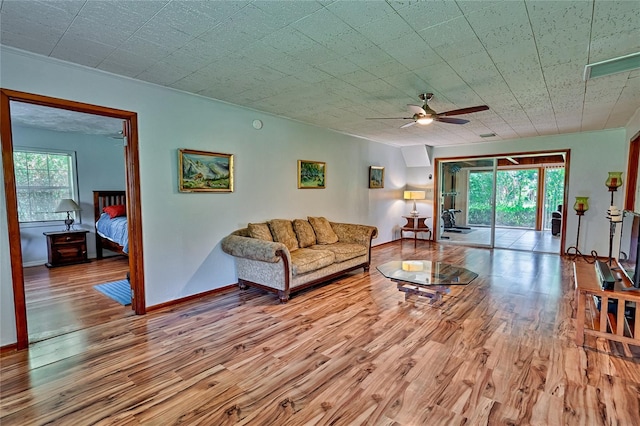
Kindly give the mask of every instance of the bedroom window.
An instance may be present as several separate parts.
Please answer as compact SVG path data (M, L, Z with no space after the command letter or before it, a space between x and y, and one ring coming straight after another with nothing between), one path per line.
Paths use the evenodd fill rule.
M66 213L56 213L55 209L61 199L69 198L77 200L75 185L76 165L75 152L63 151L42 150L30 148L15 148L13 153L14 157L14 171L15 175L18 206L18 217L20 223L30 223L56 221L63 221L66 217Z

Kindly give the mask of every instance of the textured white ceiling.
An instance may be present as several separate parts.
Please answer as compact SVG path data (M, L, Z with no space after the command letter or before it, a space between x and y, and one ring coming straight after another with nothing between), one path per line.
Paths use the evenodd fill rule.
M496 132L496 140L623 127L640 106L640 70L582 81L584 65L640 51L640 1L629 1L407 1L51 1L3 0L0 4L0 42L5 45L244 106L393 145L450 145L484 141L478 135ZM439 112L487 103L491 110L458 117L472 120L464 125L437 123L400 129L405 120L366 120L371 117L407 117L406 104L419 104L419 93L434 92L431 107Z
M83 113L56 108L47 107L26 103L10 101L11 121L12 125L17 125L66 132L105 136L122 139L122 120L96 115Z

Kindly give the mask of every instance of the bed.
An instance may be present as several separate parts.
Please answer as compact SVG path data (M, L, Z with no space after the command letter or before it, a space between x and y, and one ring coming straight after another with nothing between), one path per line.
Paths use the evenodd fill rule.
M126 214L126 195L125 191L93 191L94 199L94 216L96 244L96 255L97 259L102 259L104 249L114 252L120 255L128 256L128 226Z

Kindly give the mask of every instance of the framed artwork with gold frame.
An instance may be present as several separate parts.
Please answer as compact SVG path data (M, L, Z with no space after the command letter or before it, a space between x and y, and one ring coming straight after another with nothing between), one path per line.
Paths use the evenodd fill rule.
M324 162L304 160L298 160L298 189L324 189L326 181L326 163Z
M384 188L384 167L378 166L369 166L369 188L374 189Z
M179 161L179 192L233 192L234 157L233 154L227 154L187 149L179 149L178 153Z

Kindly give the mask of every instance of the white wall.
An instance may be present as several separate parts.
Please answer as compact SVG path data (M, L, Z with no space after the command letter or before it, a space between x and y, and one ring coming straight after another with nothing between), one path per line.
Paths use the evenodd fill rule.
M640 108L638 108L635 113L629 121L625 127L626 136L626 140L630 142L631 138L640 132Z
M609 248L609 223L605 217L610 204L610 194L604 184L606 180L608 171L626 171L626 161L628 146L625 136L625 129L620 129L530 138L508 141L461 146L435 147L433 152L434 158L487 155L523 152L548 151L571 149L568 193L569 206L573 206L576 196L588 196L590 208L582 218L579 248L582 252L588 254L592 250L596 250L599 255L607 256ZM566 246L563 251L574 244L577 230L577 217L569 207L567 216ZM624 184L614 196L614 203L619 207L623 205Z
M433 231L434 190L434 169L432 165L427 167L408 167L406 172L407 186L407 190L424 190L426 193L426 200L417 200L416 206L421 216L426 216L429 218L425 222ZM408 214L411 209L411 204L407 201L404 211L404 215ZM431 180L429 177L431 174Z
M236 279L233 259L220 250L220 240L232 231L251 222L277 218L295 218L322 214L331 220L369 224L379 227L380 235L374 244L390 241L405 206L399 194L405 185L405 165L399 149L211 100L2 47L0 51L0 85L4 88L138 112L142 223L147 307L235 283ZM184 148L235 154L235 193L178 193L177 188L177 149ZM3 208L0 225L3 248L0 254L1 325L0 346L16 342L8 251L4 242L8 239L6 215ZM323 161L327 162L327 188L322 190L297 189L297 163L299 159ZM385 189L368 189L368 168L371 164L385 167ZM252 127L253 119L261 119L265 124L260 131ZM0 204L5 205L5 195L2 189Z
M370 143L367 147L367 157L370 165L385 166L385 180L383 189L369 189L369 222L377 224L379 236L373 242L374 246L400 238L400 227L404 224L401 216L406 214L403 192L405 187L406 177L406 170L404 160L398 149L381 144ZM368 174L365 182L368 186Z
M407 182L405 190L418 190L425 191L426 200L416 200L416 207L421 217L427 217L425 223L433 230L434 187L432 159L432 147L424 145L416 145L403 147L401 149L407 167L406 176ZM412 209L413 201L406 201L403 210L403 215L408 215ZM401 237L398 229L397 239ZM403 226L407 222L402 219Z
M12 134L14 147L38 148L70 151L74 151L76 156L79 205L82 210L73 225L75 229L91 231L87 236L88 254L89 258L95 258L95 236L93 204L93 190L125 190L125 170L123 141L101 136L61 132L17 126L13 125ZM62 221L36 226L32 224L21 226L21 241L24 266L43 265L47 260L47 244L42 232L59 231L66 227Z

